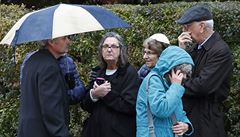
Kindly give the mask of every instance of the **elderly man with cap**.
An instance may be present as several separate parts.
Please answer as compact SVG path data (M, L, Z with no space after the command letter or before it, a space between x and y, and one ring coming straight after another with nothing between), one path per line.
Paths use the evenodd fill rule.
M192 123L195 131L192 137L225 137L226 135L224 130L223 113L221 109L222 102L226 99L230 90L230 80L233 67L232 66L232 56L229 48L227 44L223 41L218 33L213 30L214 21L211 13L206 5L198 5L194 6L187 10L177 22L178 24L182 25L182 34L178 38L179 43L179 47L188 50L194 61L195 67L191 79L185 81L184 86L186 89L183 99L184 109L186 112L188 117ZM190 48L188 46L190 45L194 45Z

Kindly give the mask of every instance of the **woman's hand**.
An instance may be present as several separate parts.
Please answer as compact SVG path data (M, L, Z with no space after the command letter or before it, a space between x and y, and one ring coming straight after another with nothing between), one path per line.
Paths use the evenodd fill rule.
M187 124L183 122L176 122L178 123L173 126L172 127L173 133L179 135L180 136L184 134L188 129L188 124Z
M111 91L111 86L110 82L106 81L104 81L106 82L100 85L97 84L95 80L93 87L92 97L93 96L95 98L102 98L103 97Z
M183 73L182 74L180 70L177 70L176 73L174 69L171 70L171 75L169 74L168 76L172 84L173 83L181 84L184 76Z

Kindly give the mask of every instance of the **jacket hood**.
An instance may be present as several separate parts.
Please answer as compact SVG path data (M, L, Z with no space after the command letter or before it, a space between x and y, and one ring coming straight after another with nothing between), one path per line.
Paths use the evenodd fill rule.
M191 64L193 67L194 65L193 61L190 55L184 50L176 46L170 46L164 50L161 54L154 68L153 69L156 73L161 75L163 76L173 68L178 65L185 63L187 64Z

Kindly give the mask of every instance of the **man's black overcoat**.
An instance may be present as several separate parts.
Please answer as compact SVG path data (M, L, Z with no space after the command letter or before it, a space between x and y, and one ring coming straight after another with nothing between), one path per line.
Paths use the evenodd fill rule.
M69 137L68 126L68 103L68 99L66 87L60 68L57 61L51 53L46 49L41 49L35 53L27 60L23 69L23 76L21 82L20 107L19 124L18 133L18 137Z
M212 36L204 43L201 49L197 49L197 47L190 53L193 59L196 66L194 70L192 79L188 80L185 84L186 91L183 98L184 108L187 113L188 117L192 123L194 128L194 132L193 137L225 137L226 135L224 129L223 117L223 113L221 109L222 102L226 99L230 90L230 79L233 67L232 66L232 56L229 49L228 45L221 39L218 33L214 32Z

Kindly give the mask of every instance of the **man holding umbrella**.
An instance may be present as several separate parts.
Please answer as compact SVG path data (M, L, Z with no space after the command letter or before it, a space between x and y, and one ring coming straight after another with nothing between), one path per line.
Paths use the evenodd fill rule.
M47 40L44 48L39 50L32 55L26 62L22 72L21 90L20 109L19 122L18 137L51 137L55 136L62 137L66 137L70 136L68 130L69 114L68 105L69 107L68 97L66 92L67 88L66 84L57 60L62 54L68 52L68 48L70 41L66 36L61 37L50 40Z
M20 115L20 119L18 137L46 137L51 136L65 137L69 136L67 127L68 119L68 104L67 87L60 69L57 59L62 55L68 51L69 40L66 36L81 33L116 28L127 28L131 26L108 10L100 6L65 4L60 4L38 10L26 14L20 19L14 25L2 40L0 44L5 44L12 45L15 50L16 45L30 42L46 40L46 48L38 51L31 55L24 65L21 82L21 94Z

